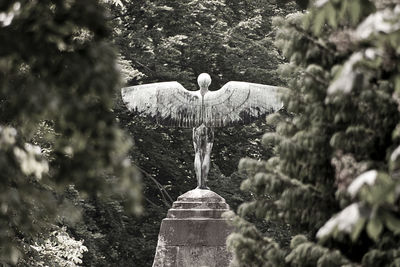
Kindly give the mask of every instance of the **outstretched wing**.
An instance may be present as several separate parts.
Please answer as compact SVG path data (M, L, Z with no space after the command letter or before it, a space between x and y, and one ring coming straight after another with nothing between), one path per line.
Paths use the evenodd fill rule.
M283 105L281 98L284 93L287 89L284 88L259 84L243 82L231 81L224 85L220 90L209 92L205 94L204 105L204 113L206 125L213 127L219 127L232 125L249 123L261 116L278 111Z
M159 124L168 126L192 127L199 125L201 108L201 95L197 92L187 90L179 83L174 81L172 82L166 82L147 84L122 88L121 93L123 101L130 111L140 115L145 116L155 121Z
M219 91L210 91L205 94L202 109L202 100L199 91L188 91L182 85L177 82L169 82L155 83L122 88L121 92L122 98L128 109L137 114L148 117L161 125L170 126L188 127L189 128L199 126L202 122L209 127L220 127L248 123L259 117L279 110L283 105L281 100L281 96L285 89L278 87L252 83L231 81L227 83Z

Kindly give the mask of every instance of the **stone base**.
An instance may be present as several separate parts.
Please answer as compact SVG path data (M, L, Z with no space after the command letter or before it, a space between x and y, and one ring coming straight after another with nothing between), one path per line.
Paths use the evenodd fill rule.
M153 267L195 267L199 266L218 267L228 267L232 258L226 247L226 238L232 232L232 228L227 223L226 219L221 218L221 214L230 209L224 199L217 194L209 190L198 189L194 189L180 196L168 212L167 217L162 221L159 236Z

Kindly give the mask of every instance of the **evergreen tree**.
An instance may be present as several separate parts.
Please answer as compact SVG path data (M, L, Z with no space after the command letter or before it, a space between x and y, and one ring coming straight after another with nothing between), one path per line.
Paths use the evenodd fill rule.
M400 6L396 1L345 0L341 1L326 0L311 3L307 12L290 14L284 18L278 18L273 22L277 28L276 44L290 62L281 66L281 72L292 92L285 99L288 115L276 114L268 117L267 121L276 126L276 133L266 133L262 139L263 145L274 148L276 155L267 161L241 160L239 168L249 176L240 187L255 194L254 201L243 203L238 210L238 216L231 215L240 231L230 236L229 244L236 254L236 260L243 266L371 266L399 266L399 239L400 225L398 179L399 124L398 97L400 85L400 71L398 67L400 36L399 30ZM289 247L282 246L259 230L246 220L249 213L268 220L281 220L290 224L293 232L299 234L293 237Z
M107 40L111 33L106 24L105 9L95 0L70 1L2 1L0 5L0 37L1 41L0 58L0 198L0 264L15 264L20 257L26 244L32 244L38 233L46 233L55 222L55 218L73 219L75 213L69 211L73 206L60 195L71 183L82 195L103 196L118 193L120 199L124 198L127 206L132 211L139 212L140 188L138 184L138 173L130 165L127 153L132 142L119 127L111 110L114 96L119 84L114 52Z

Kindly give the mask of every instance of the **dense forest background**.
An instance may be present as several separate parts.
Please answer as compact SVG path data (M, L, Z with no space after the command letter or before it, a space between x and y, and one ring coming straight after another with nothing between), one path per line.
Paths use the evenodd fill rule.
M313 1L231 0L179 0L39 1L20 0L0 3L0 198L0 261L1 265L38 266L151 266L160 223L176 197L196 186L193 168L193 150L190 130L157 126L128 112L120 100L120 87L137 84L175 80L192 90L197 90L196 79L201 72L208 72L213 80L210 89L214 91L230 80L254 82L288 87L292 92L285 97L285 110L246 126L217 130L208 185L227 200L233 211L230 216L238 231L227 240L239 266L400 266L399 237L400 230L398 165L399 157L399 102L400 5L394 0L323 0Z

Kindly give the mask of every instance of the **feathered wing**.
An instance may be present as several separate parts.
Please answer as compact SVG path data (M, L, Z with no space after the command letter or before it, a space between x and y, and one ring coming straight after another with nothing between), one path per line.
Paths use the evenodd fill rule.
M235 82L231 81L224 85L220 90L207 92L204 97L204 104L202 110L202 102L200 93L186 90L182 85L177 82L166 82L141 85L123 88L121 92L122 98L128 109L140 115L149 117L161 125L185 127L189 128L198 126L203 122L210 127L220 127L248 123L259 117L276 111L282 108L281 96L285 90L284 88L259 84L243 82ZM202 118L204 113L204 121Z
M179 83L174 81L172 82L164 82L141 85L122 88L121 93L123 101L129 110L142 116L145 116L162 125L168 126L193 127L199 124L201 107L201 95L197 92L187 90Z
M216 127L220 127L238 124L244 124L249 123L261 116L275 112L283 107L282 96L287 89L279 87L253 83L231 81L224 85L220 90L209 92L205 95L204 104L204 115L207 126Z

